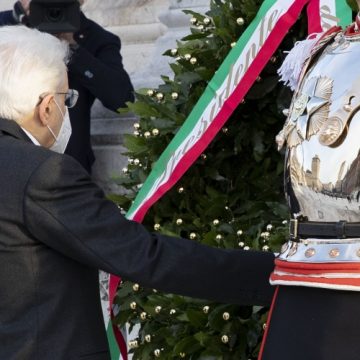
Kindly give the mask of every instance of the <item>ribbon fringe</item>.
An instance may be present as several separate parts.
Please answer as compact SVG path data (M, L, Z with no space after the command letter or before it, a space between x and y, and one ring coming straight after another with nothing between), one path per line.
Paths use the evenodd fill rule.
M317 42L322 33L308 35L307 39L300 41L296 42L293 48L288 53L281 67L279 68L278 73L281 76L279 81L284 82L285 85L288 86L294 91L297 87L299 80L300 75L304 64L309 57L312 49Z

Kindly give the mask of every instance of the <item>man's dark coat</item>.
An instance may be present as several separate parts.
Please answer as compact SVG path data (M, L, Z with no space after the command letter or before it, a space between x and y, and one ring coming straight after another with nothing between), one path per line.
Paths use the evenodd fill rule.
M98 268L151 288L202 298L240 304L269 304L273 291L268 281L275 257L271 253L234 250L221 250L201 245L196 242L149 233L142 225L125 219L113 203L105 199L103 193L91 180L87 172L71 157L55 153L40 146L34 145L18 125L12 121L0 119L0 331L0 360L7 360L109 360L108 347L99 299Z

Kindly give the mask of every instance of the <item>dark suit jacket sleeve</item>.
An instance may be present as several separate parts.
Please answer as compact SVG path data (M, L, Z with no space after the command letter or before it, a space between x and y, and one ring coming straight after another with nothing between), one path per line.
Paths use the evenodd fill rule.
M33 173L29 181L24 199L24 225L34 238L66 256L91 267L95 267L141 284L146 287L159 289L171 293L178 293L194 297L232 303L265 305L270 303L273 292L268 280L273 267L274 255L270 253L235 250L222 250L202 245L193 241L149 233L142 225L124 218L115 204L105 199L101 190L94 184L77 162L66 156L52 155Z
M9 25L16 25L17 23L14 18L12 14L12 11L3 11L1 12L0 13L0 26Z
M115 111L121 107L124 107L126 102L134 100L134 90L129 77L123 66L122 57L120 53L121 45L120 39L116 36L100 27L99 25L88 19L82 13L82 25L85 29L83 34L76 33L74 36L80 47L73 53L68 69L71 74L76 76L84 87L96 98L100 100L105 107Z

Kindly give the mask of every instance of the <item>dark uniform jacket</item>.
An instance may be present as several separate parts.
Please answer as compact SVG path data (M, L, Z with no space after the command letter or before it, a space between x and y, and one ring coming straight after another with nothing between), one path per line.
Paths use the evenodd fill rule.
M7 360L109 360L109 354L99 297L98 268L138 283L143 286L200 298L240 304L268 304L274 291L267 281L273 266L274 255L270 253L235 250L221 250L201 245L197 242L149 233L142 225L125 219L115 204L105 199L103 193L91 180L87 172L72 157L58 154L33 143L14 121L0 119L0 329L0 360Z
M66 153L72 156L77 160L90 172L95 158L91 147L90 136L90 115L91 107L97 97L105 107L115 111L121 107L124 107L126 102L134 100L133 89L130 79L123 66L120 50L121 46L120 39L115 35L107 31L81 14L81 26L79 32L74 34L74 38L79 45L72 55L68 67L69 87L75 89L79 92L79 99L77 105L69 110L72 127L72 135L66 150ZM16 24L11 11L0 12L0 25L9 25Z

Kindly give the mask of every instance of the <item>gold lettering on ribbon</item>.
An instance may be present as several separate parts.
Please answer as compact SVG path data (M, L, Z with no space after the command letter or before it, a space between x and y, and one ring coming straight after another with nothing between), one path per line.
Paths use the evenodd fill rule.
M162 183L166 182L169 177L173 172L178 162L178 159L181 158L181 152L177 151L173 153L168 162L165 170L161 175L156 181L153 186L152 189L157 189ZM150 192L151 195L154 192Z
M265 16L261 21L260 28L260 32L259 47L262 47L265 41L265 23L266 21Z
M280 16L280 12L275 9L272 13L262 19L260 26L258 43L254 42L250 45L245 56L245 63L240 63L237 69L234 70L230 75L236 74L233 78L233 88L235 89L241 81L242 76L246 73L250 66L253 61L256 57L263 46L268 36L273 30Z
M339 18L338 18L332 14L331 15L331 10L329 6L325 5L324 5L320 7L320 11L321 25L323 30L326 31L339 23Z
M274 27L277 22L279 15L279 14L278 10L276 10L270 15L268 25L268 34L271 33Z

